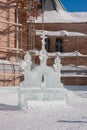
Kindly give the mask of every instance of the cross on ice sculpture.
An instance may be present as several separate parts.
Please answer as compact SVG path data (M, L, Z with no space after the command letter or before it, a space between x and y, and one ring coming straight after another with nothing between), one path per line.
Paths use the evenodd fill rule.
M47 57L47 52L45 48L45 43L46 45L45 39L47 38L44 33L43 31L41 38L42 38L41 43L42 41L42 48L40 52L39 59L40 57L40 65L46 65L47 63L48 55Z

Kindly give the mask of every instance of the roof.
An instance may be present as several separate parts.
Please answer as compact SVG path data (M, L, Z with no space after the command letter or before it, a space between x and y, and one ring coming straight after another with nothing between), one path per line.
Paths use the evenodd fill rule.
M70 12L66 11L66 10L61 1L62 0L45 0L44 13L43 17L44 15L44 23L87 23L87 12L72 12L74 13ZM37 23L42 23L42 15L38 16L38 18L34 21Z
M57 11L61 9L62 10L66 10L61 1L59 0L46 0L45 3L45 9L46 11L55 10Z
M53 0L56 7L57 12L59 9L66 11L64 10L66 10L64 6L60 0Z

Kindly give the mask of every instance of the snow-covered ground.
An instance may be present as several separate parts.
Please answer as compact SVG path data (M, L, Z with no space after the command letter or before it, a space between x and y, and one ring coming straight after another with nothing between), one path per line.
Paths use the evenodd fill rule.
M39 103L35 102L30 102L29 104L29 108L28 110L12 111L0 111L0 129L3 130L87 130L87 104L80 104L83 105L83 108L80 108L80 106L77 106L77 107L73 105L62 104L57 102L48 103L44 103L40 102Z
M9 110L8 108L3 110L0 110L0 129L3 130L87 130L87 91L82 91L82 90L80 91L70 91L70 92L67 98L67 95L65 101L56 101L48 102L44 101L46 102L40 101L28 101L28 109L24 108L21 110L13 109L16 107L9 106ZM0 107L6 105L1 104L0 103Z

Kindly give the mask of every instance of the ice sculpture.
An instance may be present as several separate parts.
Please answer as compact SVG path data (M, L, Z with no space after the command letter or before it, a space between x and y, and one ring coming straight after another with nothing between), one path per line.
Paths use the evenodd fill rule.
M48 54L45 48L45 38L46 38L43 32L42 37L42 48L40 52L39 53L40 65L39 65L36 67L32 69L31 70L31 65L32 63L30 53L29 55L28 51L24 58L26 65L25 63L24 76L23 87L27 89L27 87L29 91L27 91L26 98L26 100L58 100L64 98L65 92L65 90L62 83L61 82L61 65L59 56L59 52L56 58L55 59L55 63L53 64L53 68L48 66L47 65Z

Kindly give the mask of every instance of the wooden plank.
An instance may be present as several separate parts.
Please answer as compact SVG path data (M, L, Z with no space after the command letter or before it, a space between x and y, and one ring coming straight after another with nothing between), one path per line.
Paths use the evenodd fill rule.
M22 28L22 24L19 24L15 23L2 20L0 20L1 23L12 24L10 25L17 26L21 26Z
M23 51L23 49L20 49L8 47L0 47L0 49L10 50L19 51Z

